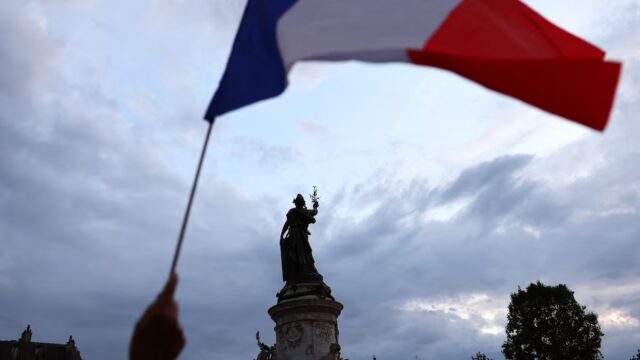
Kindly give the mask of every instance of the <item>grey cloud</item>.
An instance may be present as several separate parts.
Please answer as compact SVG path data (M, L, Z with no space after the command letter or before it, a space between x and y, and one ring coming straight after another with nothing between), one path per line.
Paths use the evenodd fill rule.
M48 36L35 22L2 22L7 34L26 39L19 51L9 51L2 42L1 60L23 64L22 72L0 72L2 92L0 115L0 293L1 339L14 339L27 323L32 323L37 341L64 341L60 334L73 333L85 357L99 359L125 358L128 339L135 320L160 286L168 267L189 186L164 164L155 161L156 141L152 136L141 137L124 122L121 111L96 84L71 85L47 64L58 52ZM231 358L248 358L254 354L253 334L258 326L270 330L264 311L271 301L263 296L275 292L279 283L277 267L267 266L278 261L278 254L264 234L264 205L249 202L216 181L208 179L204 173L202 197L214 196L216 203L205 201L194 210L189 242L185 245L181 270L181 306L190 343L184 358L202 358L203 353L234 354ZM257 270L266 275L261 283L246 290L246 280ZM29 8L16 6L5 16L18 19L28 15ZM228 243L254 245L259 253L223 246ZM189 287L190 283L201 284L195 288ZM257 209L247 214L246 208ZM49 101L42 101L44 93ZM212 323L202 322L207 317Z
M469 169L463 171L460 175L442 194L443 201L450 201L463 196L468 196L473 193L477 193L480 188L493 187L502 187L507 191L514 185L509 182L513 181L508 175L513 172L522 168L533 158L527 155L519 155L517 156L504 156L478 165ZM495 192L494 188L490 188L489 192Z
M303 134L307 135L311 137L316 137L321 139L325 139L329 137L334 137L338 135L333 133L327 128L327 127L311 121L301 121L296 124L297 129Z
M553 187L536 180L526 178L524 170L537 162L548 161L520 155L502 157L478 165L462 172L452 183L439 188L429 188L425 179L398 183L366 183L359 187L357 204L363 205L380 202L375 211L365 219L354 222L346 218L332 218L327 233L333 235L328 248L320 252L319 258L332 259L333 265L327 272L326 277L339 279L343 284L335 290L347 304L360 303L359 310L346 309L343 324L359 324L372 334L366 336L353 329L347 330L347 348L361 349L363 340L384 335L392 328L394 313L388 309L381 310L374 304L389 302L398 304L404 299L415 297L431 298L459 293L485 292L504 298L518 286L540 279L547 282L573 284L598 280L632 279L638 272L636 243L640 236L640 226L636 219L639 206L637 185L640 175L626 165L637 154L633 149L621 150L590 175L560 187ZM442 206L462 196L473 199L458 215L445 222L425 220L406 221L408 214L420 219L420 214L431 206ZM501 337L489 337L477 342L478 347L499 349ZM467 348L463 351L439 350L438 357L455 358L466 355L473 349ZM443 335L448 343L464 346L458 336L460 328ZM604 354L620 353L614 345L620 338L608 343L605 337ZM602 210L619 207L636 210L602 215ZM395 349L387 352L387 358L397 355L412 356L410 352ZM374 326L366 323L371 317L385 325ZM401 343L404 349L420 335ZM590 209L594 213L583 218L584 209ZM417 184L423 184L423 190L416 190ZM632 310L633 305L621 306ZM432 351L436 345L427 347Z
M3 5L3 10L0 14L0 57L3 61L0 70L0 95L7 96L14 94L21 94L41 88L52 80L50 74L54 70L59 58L60 44L53 40L47 32L45 20L42 15L38 6L25 2L9 2Z
M533 184L519 176L517 172L525 166L532 160L532 156L522 155L505 156L478 165L465 171L446 189L441 193L442 201L446 202L463 197L473 197L472 205L468 207L467 212L491 225L495 226L495 222L515 212L527 198L533 198L531 193L535 190Z
M288 163L296 161L299 155L297 154L289 147L280 146L267 144L265 141L257 139L243 138L237 138L232 142L232 146L230 150L231 154L239 160L242 159L252 158L256 160L253 164L253 166L279 167Z

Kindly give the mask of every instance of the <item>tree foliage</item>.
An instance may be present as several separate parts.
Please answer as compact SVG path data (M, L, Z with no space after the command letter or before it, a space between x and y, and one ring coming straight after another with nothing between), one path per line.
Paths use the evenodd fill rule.
M585 307L580 305L575 299L572 292L563 284L556 286L547 286L539 282L529 285L526 290L519 289L516 293L511 294L511 301L508 307L508 322L506 328L507 339L502 346L503 353L507 359L520 360L578 360L603 359L600 351L602 332L598 323L597 315L591 312L585 312Z
M640 349L638 349L636 354L629 359L631 360L640 360Z
M492 360L494 359L490 358L486 355L484 353L478 352L477 354L471 357L471 360Z

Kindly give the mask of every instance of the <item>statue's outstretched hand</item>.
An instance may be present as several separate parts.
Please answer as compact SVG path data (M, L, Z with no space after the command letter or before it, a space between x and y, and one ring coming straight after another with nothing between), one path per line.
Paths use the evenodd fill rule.
M174 272L170 277L164 288L157 297L155 301L148 307L137 323L132 337L129 351L130 353L129 360L173 360L177 358L185 344L185 339L181 328L178 322L178 306L174 299L174 295L178 280L177 276Z

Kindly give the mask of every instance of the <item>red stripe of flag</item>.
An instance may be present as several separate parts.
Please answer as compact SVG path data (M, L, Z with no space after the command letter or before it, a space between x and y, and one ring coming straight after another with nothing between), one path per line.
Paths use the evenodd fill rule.
M621 67L620 63L603 61L604 51L554 25L519 1L507 0L463 0L446 19L437 31L427 42L423 49L412 49L408 51L409 59L417 64L434 66L452 71L492 89L517 98L555 114L562 116L598 130L603 130L606 125L613 101Z

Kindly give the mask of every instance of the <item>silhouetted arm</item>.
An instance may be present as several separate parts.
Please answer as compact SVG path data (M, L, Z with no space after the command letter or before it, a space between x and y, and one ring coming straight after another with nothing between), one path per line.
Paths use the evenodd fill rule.
M307 210L309 218L310 218L309 222L311 223L315 223L316 221L314 217L315 216L318 214L318 210L319 204L316 202L314 202L313 205L313 209L311 210Z
M129 356L130 360L175 360L178 356L185 344L185 339L181 328L178 322L178 306L174 299L174 295L178 280L177 276L174 272L170 277L164 288L157 297L155 301L148 307L137 323L130 343Z

